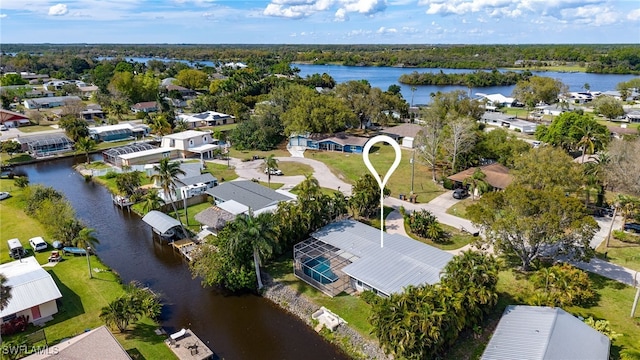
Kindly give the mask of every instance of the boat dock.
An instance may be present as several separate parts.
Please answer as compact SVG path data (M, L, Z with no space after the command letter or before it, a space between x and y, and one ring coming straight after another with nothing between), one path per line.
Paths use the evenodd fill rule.
M213 359L214 355L213 351L189 329L183 329L170 335L165 342L170 349L171 349L178 359L183 360L200 360Z
M113 196L112 194L112 200L114 204L122 208L128 208L130 212L130 206L134 204L135 203L131 201L126 197L124 197L119 195Z
M171 242L171 244L175 250L178 250L188 261L192 261L192 257L191 254L193 250L195 250L197 245L192 239L186 238L187 239L183 239Z

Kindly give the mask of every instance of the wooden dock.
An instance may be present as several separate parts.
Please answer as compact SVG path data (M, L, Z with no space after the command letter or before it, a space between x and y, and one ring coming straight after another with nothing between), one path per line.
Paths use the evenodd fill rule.
M192 261L192 259L191 252L196 248L197 244L191 239L187 238L188 239L183 239L172 242L171 241L171 245L183 255L188 261Z
M213 351L189 329L186 329L185 334L173 340L171 334L165 342L176 356L179 360L200 360L213 359L214 355Z

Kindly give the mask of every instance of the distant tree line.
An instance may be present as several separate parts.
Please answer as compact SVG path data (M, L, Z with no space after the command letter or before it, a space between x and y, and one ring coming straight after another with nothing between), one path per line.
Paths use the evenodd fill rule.
M337 63L354 66L388 66L411 67L488 69L499 67L513 67L517 60L522 60L526 64L541 66L571 63L587 67L587 72L600 73L640 73L640 44L526 45L324 45L129 45L97 44L89 46L73 44L66 45L54 44L3 44L4 53L39 54L35 56L54 56L59 64L66 58L78 57L87 61L103 56L110 56L114 53L124 57L153 57L190 60L194 67L202 67L201 61L212 61L219 63L234 61L242 61L252 66L276 69L279 63L300 62L319 64ZM23 66L24 59L14 59L2 57L2 65ZM76 67L85 66L81 61L76 61Z
M410 74L404 74L399 77L399 82L408 85L457 85L471 87L475 88L479 87L502 86L513 85L522 80L526 80L531 76L531 72L527 71L520 73L512 71L507 71L503 73L495 69L490 72L481 71L477 71L470 73L456 73L446 74L441 70L439 73L427 72L420 73L415 71Z

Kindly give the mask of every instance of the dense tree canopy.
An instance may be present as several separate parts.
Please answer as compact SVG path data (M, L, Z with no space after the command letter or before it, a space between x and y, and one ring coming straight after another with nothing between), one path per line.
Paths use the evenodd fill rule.
M589 114L580 114L576 112L564 112L555 118L549 126L539 126L536 130L536 138L544 142L564 149L570 151L577 151L581 149L585 152L592 154L603 149L609 141L610 137L610 130L605 126L600 124Z
M614 119L625 114L621 101L609 96L599 96L593 103L594 110L598 113L610 120Z
M584 259L592 255L593 251L589 243L599 228L594 219L588 214L585 206L579 199L565 195L563 191L533 189L525 186L511 185L503 191L485 194L481 200L467 208L467 213L474 224L482 228L486 236L478 241L493 246L497 253L517 259L522 269L529 270L535 260L545 257L556 259L562 254L576 259Z
M513 172L515 176L514 183L529 187L533 189L557 189L563 192L572 192L579 188L584 182L584 174L579 164L573 162L573 159L560 149L548 146L543 147L531 150L525 153L514 161L514 168Z
M614 140L608 150L608 161L605 167L605 171L607 183L613 190L627 193L636 196L640 196L640 138L628 141L624 140Z
M561 82L560 80L547 77L533 76L528 79L520 81L517 83L512 95L520 102L531 108L535 107L540 102L548 104L551 104L556 102L560 94L567 92L568 87Z

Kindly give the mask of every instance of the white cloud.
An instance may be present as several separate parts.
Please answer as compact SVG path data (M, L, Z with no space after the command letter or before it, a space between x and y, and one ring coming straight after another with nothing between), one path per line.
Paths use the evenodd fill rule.
M627 15L627 19L634 21L636 21L640 20L640 8L632 11Z
M48 15L53 16L60 16L64 15L68 13L67 5L63 4L58 4L54 5L49 8Z
M0 14L0 20L2 18L6 18L7 16L7 14Z
M343 8L341 8L337 10L334 16L334 20L339 22L348 21L349 19L349 17L345 9Z
M393 34L398 32L397 29L393 28L389 28L381 27L376 31L379 34Z
M368 15L371 15L385 10L387 5L385 0L338 0L348 12L355 12Z

